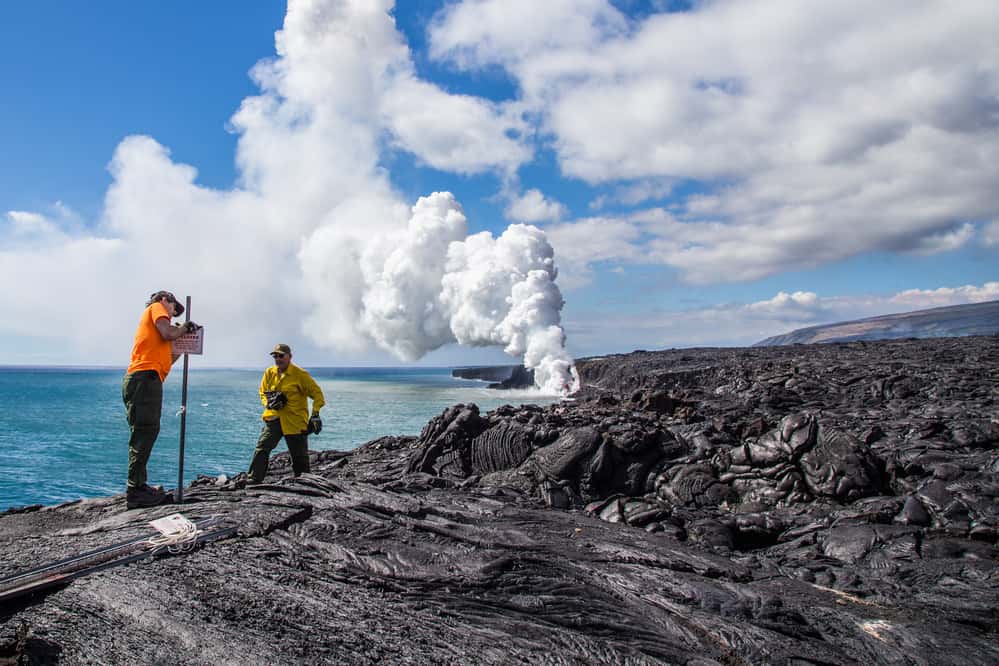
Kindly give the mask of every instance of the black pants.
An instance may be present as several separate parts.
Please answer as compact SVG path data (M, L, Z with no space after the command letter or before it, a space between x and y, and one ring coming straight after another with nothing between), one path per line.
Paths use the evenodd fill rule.
M269 463L269 455L283 436L289 449L292 461L293 471L296 476L310 471L307 437L306 433L294 434L283 434L279 418L271 421L265 421L256 445L250 467L250 476L252 481L261 483L266 475Z
M130 427L129 453L127 488L139 488L146 483L147 477L146 466L160 429L162 401L162 383L156 371L148 370L128 374L123 378L122 389L122 397L125 405L127 421Z

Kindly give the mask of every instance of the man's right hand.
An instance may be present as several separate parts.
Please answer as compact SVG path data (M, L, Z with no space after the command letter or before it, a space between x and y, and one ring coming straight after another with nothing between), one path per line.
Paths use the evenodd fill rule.
M267 408L273 410L279 410L287 405L287 396L279 391L269 391L264 394L267 402L266 403Z
M183 324L186 333L192 333L202 328L203 327L199 325L192 321L188 321Z

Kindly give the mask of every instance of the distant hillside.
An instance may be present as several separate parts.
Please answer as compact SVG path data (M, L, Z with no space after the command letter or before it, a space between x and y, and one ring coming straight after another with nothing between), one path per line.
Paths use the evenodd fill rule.
M781 345L907 338L928 338L999 334L999 301L943 307L874 317L852 321L803 328L781 335L770 337L758 342L753 346L776 346Z

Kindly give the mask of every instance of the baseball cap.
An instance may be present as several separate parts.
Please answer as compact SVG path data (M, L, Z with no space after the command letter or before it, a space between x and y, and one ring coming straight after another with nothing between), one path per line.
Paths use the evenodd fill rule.
M279 343L274 348L270 353L272 356L276 354L280 355L283 354L291 355L291 348L287 344Z
M165 290L160 290L152 294L146 304L147 306L165 297L167 298L169 302L175 303L176 307L175 309L176 313L174 316L179 316L183 314L185 310L185 306L177 300L173 293Z

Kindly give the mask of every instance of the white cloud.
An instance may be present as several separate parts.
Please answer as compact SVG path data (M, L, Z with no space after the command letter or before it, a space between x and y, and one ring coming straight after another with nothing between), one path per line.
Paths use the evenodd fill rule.
M960 248L973 238L975 234L975 227L967 222L959 227L924 236L915 240L912 252L919 254L929 255Z
M79 218L74 211L58 202L51 206L51 215L22 211L9 211L0 223L0 282L8 287L0 292L0 307L5 315L0 320L0 354L26 345L25 340L42 339L59 351L53 356L40 352L35 358L41 362L67 362L70 358L105 351L100 342L106 336L115 337L115 323L121 320L106 308L107 303L116 301L115 293L123 283L117 268L123 257L121 242L117 239L97 237L81 233L78 227Z
M0 295L0 301L4 314L1 326L5 334L16 336L35 336L59 341L60 351L67 351L71 354L90 351L101 346L97 343L104 336L115 336L115 323L122 320L107 304L117 302L115 285L122 282L115 265L123 256L120 240L89 238L76 239L65 237L54 239L46 238L44 247L30 247L0 248L0 282L8 286ZM128 319L136 319L138 312L133 312Z
M558 201L545 197L539 189L533 188L513 198L506 209L505 214L507 218L515 221L532 223L559 220L567 213L566 207Z
M589 210L599 210L605 207L611 199L607 194L601 194L594 198L589 204Z
M982 244L987 247L999 247L999 220L998 220L987 223L983 228L982 233Z
M3 235L0 239L0 248L5 246L9 248L14 244L58 242L72 235L79 235L82 231L82 221L78 213L59 201L57 201L49 207L48 215L32 211L7 211L6 216L7 224L2 230Z
M626 205L633 206L644 202L650 199L661 199L667 197L670 193L672 189L672 185L669 181L663 182L651 180L645 180L618 189L614 196L615 199Z
M913 289L900 292L889 298L891 304L904 307L908 309L922 309L969 303L985 302L999 299L999 282L986 282L982 286L968 285L952 288L943 287L933 290L923 290Z
M773 299L751 303L747 307L750 312L787 316L791 314L798 317L817 317L820 312L820 298L813 292L798 291L791 293L780 291Z
M591 264L603 261L640 261L641 251L636 242L641 233L639 225L629 221L609 218L593 217L571 223L552 225L547 228L547 235L555 249L559 270L560 286L568 291L589 283L592 278Z
M509 136L523 133L525 125L517 114L480 98L448 94L436 86L407 77L394 82L382 101L382 110L398 146L416 155L424 162L438 169L470 174L497 168L510 173L531 157L531 149Z
M670 181L644 180L618 187L610 194L600 195L590 203L591 210L598 210L611 203L619 203L629 206L635 206L650 200L664 199L670 195L673 185Z
M597 184L650 179L694 179L706 184L705 193L688 198L675 223L663 229L647 259L673 267L689 282L702 284L754 279L788 270L801 270L872 251L935 253L955 249L968 241L981 220L994 220L999 212L992 165L999 162L999 47L992 30L999 20L999 3L889 2L800 3L795 0L725 0L696 4L692 11L657 15L626 26L609 2L546 3L540 27L567 26L552 39L533 29L529 6L492 0L451 5L431 28L432 54L462 67L503 66L520 85L524 107L540 118L540 129L554 145L563 173Z
M9 225L7 232L9 236L16 239L58 235L59 231L55 224L43 215L27 211L8 211L7 218Z
M540 53L578 47L584 48L611 35L619 34L627 28L626 19L604 0L547 0L541 3L530 0L466 0L446 7L436 19L432 28L431 56L437 58L448 58L461 67L472 68L498 64L515 65Z

